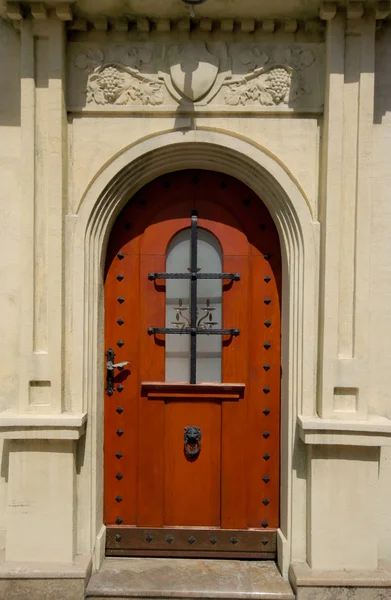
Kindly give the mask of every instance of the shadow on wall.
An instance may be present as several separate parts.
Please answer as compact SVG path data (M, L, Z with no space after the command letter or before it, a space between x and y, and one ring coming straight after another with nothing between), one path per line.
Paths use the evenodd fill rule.
M391 22L384 22L376 37L375 72L375 89L374 112L374 124L381 124L387 113L391 113L391 71L390 67L391 61ZM391 115L388 117L391 119Z
M0 56L5 57L0 62L0 79L1 83L0 104L0 126L20 126L20 36L11 24L0 20Z

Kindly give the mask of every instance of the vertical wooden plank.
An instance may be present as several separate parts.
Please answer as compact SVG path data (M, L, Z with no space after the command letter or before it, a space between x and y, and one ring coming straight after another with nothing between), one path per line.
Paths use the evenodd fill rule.
M249 351L251 358L249 365L249 386L248 441L247 482L248 490L247 527L277 527L279 515L279 463L280 441L279 431L280 389L280 321L277 283L269 262L261 255L250 257L250 298L249 311L252 333L249 339Z
M149 401L147 397L142 395L140 390L139 427L138 501L138 526L162 527L164 522L164 504L163 500L164 474L164 459L165 455L164 442L165 437L164 428L164 402ZM149 272L165 271L165 255L141 255L140 262L140 292L141 302L139 320L135 314L134 324L140 328L140 381L164 381L165 349L164 336L148 336L147 331L148 327L164 327L165 311L165 286L161 282L149 281L147 276Z
M124 255L121 259L115 253L108 271L105 284L105 349L112 347L116 353L115 362L130 361L131 364L120 371L115 369L115 392L111 397L105 394L104 424L105 428L104 455L105 500L104 519L106 524L115 523L117 518L121 518L124 525L136 524L137 515L137 441L138 429L136 425L138 420L139 382L138 372L139 348L139 329L134 327L134 317L139 311L139 256L126 254L121 248L120 252Z
M246 481L247 411L247 389L243 398L236 402L224 401L222 409L222 487L221 528L246 528L246 512L247 496ZM223 343L223 382L247 383L248 363L248 335L249 331L248 322L248 257L242 256L224 256L224 270L231 272L239 273L241 277L240 281L225 284L223 295L223 328L240 328L240 336L230 338L226 337Z

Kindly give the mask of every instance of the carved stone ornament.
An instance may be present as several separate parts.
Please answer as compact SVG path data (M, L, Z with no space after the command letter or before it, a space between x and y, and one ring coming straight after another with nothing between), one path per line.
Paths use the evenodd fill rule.
M84 43L71 44L69 71L69 110L80 110L116 107L120 108L157 107L161 110L173 111L181 106L186 110L193 110L204 107L215 112L223 112L229 110L286 110L321 112L323 108L322 89L323 46L319 44L278 44L209 42L188 40L182 43L162 42L137 42L112 45L108 44L98 47Z
M163 103L162 84L157 79L141 73L139 67L143 59L138 49L131 49L127 54L130 65L114 63L105 63L103 53L99 50L90 50L85 54L77 55L75 63L79 69L86 69L89 73L86 94L87 103L94 102L99 105L111 104L116 105L127 105L138 104L155 106Z
M277 106L281 104L293 104L303 94L311 93L311 88L302 75L302 71L313 63L315 58L311 51L293 51L289 48L285 53L285 63L275 64L272 58L255 47L254 49L243 52L241 57L242 61L255 66L254 70L244 76L225 83L228 87L224 98L226 103L232 106L258 104L265 106Z
M233 77L225 43L221 42L206 44L200 41L181 44L169 45L162 61L159 76L164 81L168 91L174 99L180 102L184 99L203 105L208 104L220 89L225 79Z

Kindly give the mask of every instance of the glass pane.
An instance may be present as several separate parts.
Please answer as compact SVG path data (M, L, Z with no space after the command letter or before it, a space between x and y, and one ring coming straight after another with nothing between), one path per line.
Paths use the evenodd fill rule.
M197 290L198 325L213 329L222 327L222 280L210 279L199 279ZM221 382L222 372L222 337L218 335L197 335L197 382ZM222 260L220 244L213 234L203 229L198 229L198 254L197 263L201 273L222 273Z
M199 279L197 286L197 327L208 328L222 328L222 280L207 280ZM197 382L221 382L222 362L222 337L217 335L197 335L197 351L196 360ZM166 280L166 327L188 327L190 323L190 280ZM166 337L166 381L189 381L190 375L190 335L168 335ZM221 250L218 240L210 232L198 228L197 262L200 272L207 273L222 273L222 259ZM177 234L170 243L167 254L166 267L167 272L187 273L190 266L190 241L191 237L190 228Z
M165 370L166 374L166 381L189 381L190 375L190 335L169 335L165 335L166 341ZM166 284L166 327L181 326L180 323L187 325L186 319L190 319L189 307L190 297L190 280L173 280L167 279ZM190 229L179 232L172 240L167 251L166 266L166 271L172 273L187 273L190 266Z

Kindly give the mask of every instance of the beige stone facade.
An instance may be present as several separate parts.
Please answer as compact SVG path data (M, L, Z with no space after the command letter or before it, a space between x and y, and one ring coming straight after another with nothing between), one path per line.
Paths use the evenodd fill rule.
M213 169L239 178L264 200L279 230L283 260L282 328L281 523L278 535L278 563L283 576L290 579L298 599L378 599L391 597L391 209L391 11L390 2L240 1L206 0L190 19L188 7L178 0L44 2L0 2L0 234L1 394L0 548L4 548L4 561L0 568L0 594L10 580L15 585L47 578L65 586L64 598L79 598L91 571L100 570L106 542L102 514L103 390L103 267L110 228L122 207L142 185L165 173L186 168Z

